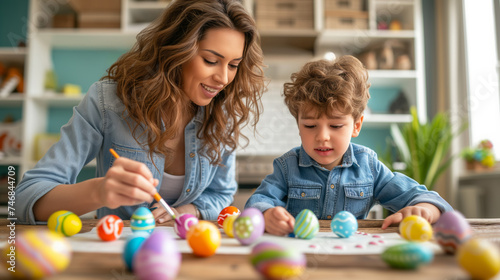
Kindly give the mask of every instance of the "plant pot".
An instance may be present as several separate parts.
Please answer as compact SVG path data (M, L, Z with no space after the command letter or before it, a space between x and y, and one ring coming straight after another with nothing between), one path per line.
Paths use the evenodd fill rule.
M483 165L479 162L475 161L467 161L466 164L466 168L467 170L477 172L488 171L493 169L493 167L488 167Z

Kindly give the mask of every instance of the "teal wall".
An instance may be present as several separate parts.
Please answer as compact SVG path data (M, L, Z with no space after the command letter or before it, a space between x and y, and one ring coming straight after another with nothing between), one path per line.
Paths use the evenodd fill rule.
M27 30L28 22L28 12L29 0L0 0L0 47L14 47L18 45L19 41L26 41Z

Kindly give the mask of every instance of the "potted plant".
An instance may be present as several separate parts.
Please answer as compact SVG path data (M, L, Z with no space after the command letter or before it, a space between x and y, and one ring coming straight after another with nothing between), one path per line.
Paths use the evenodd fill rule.
M412 122L400 126L396 125L391 125L391 133L394 149L388 149L385 154L381 159L392 171L396 170L405 174L420 183L424 185L430 190L434 189L435 183L456 157L457 156L449 154L452 140L466 128L465 124L460 125L459 130L455 130L447 114L443 113L439 113L429 122L420 124L417 113L416 108L412 107L410 110L412 117ZM399 162L400 168L395 168Z
M493 145L490 140L485 139L478 144L476 148L465 148L461 153L462 158L466 161L466 168L469 170L481 171L483 170L492 169L495 165L495 159L493 151Z

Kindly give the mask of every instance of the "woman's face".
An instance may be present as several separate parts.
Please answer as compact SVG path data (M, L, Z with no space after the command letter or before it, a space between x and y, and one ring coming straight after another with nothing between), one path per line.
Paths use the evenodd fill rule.
M199 42L198 53L189 61L182 66L182 88L190 100L194 103L200 106L208 105L215 96L226 86L233 81L238 70L238 66L242 59L245 41L244 33L228 28L209 29L205 34L205 38Z

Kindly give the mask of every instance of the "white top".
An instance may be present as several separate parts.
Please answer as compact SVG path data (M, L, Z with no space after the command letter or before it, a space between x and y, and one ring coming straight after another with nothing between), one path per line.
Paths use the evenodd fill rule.
M182 192L185 178L185 175L172 175L165 172L164 171L162 183L159 192L160 196L168 203L172 203L178 200Z

